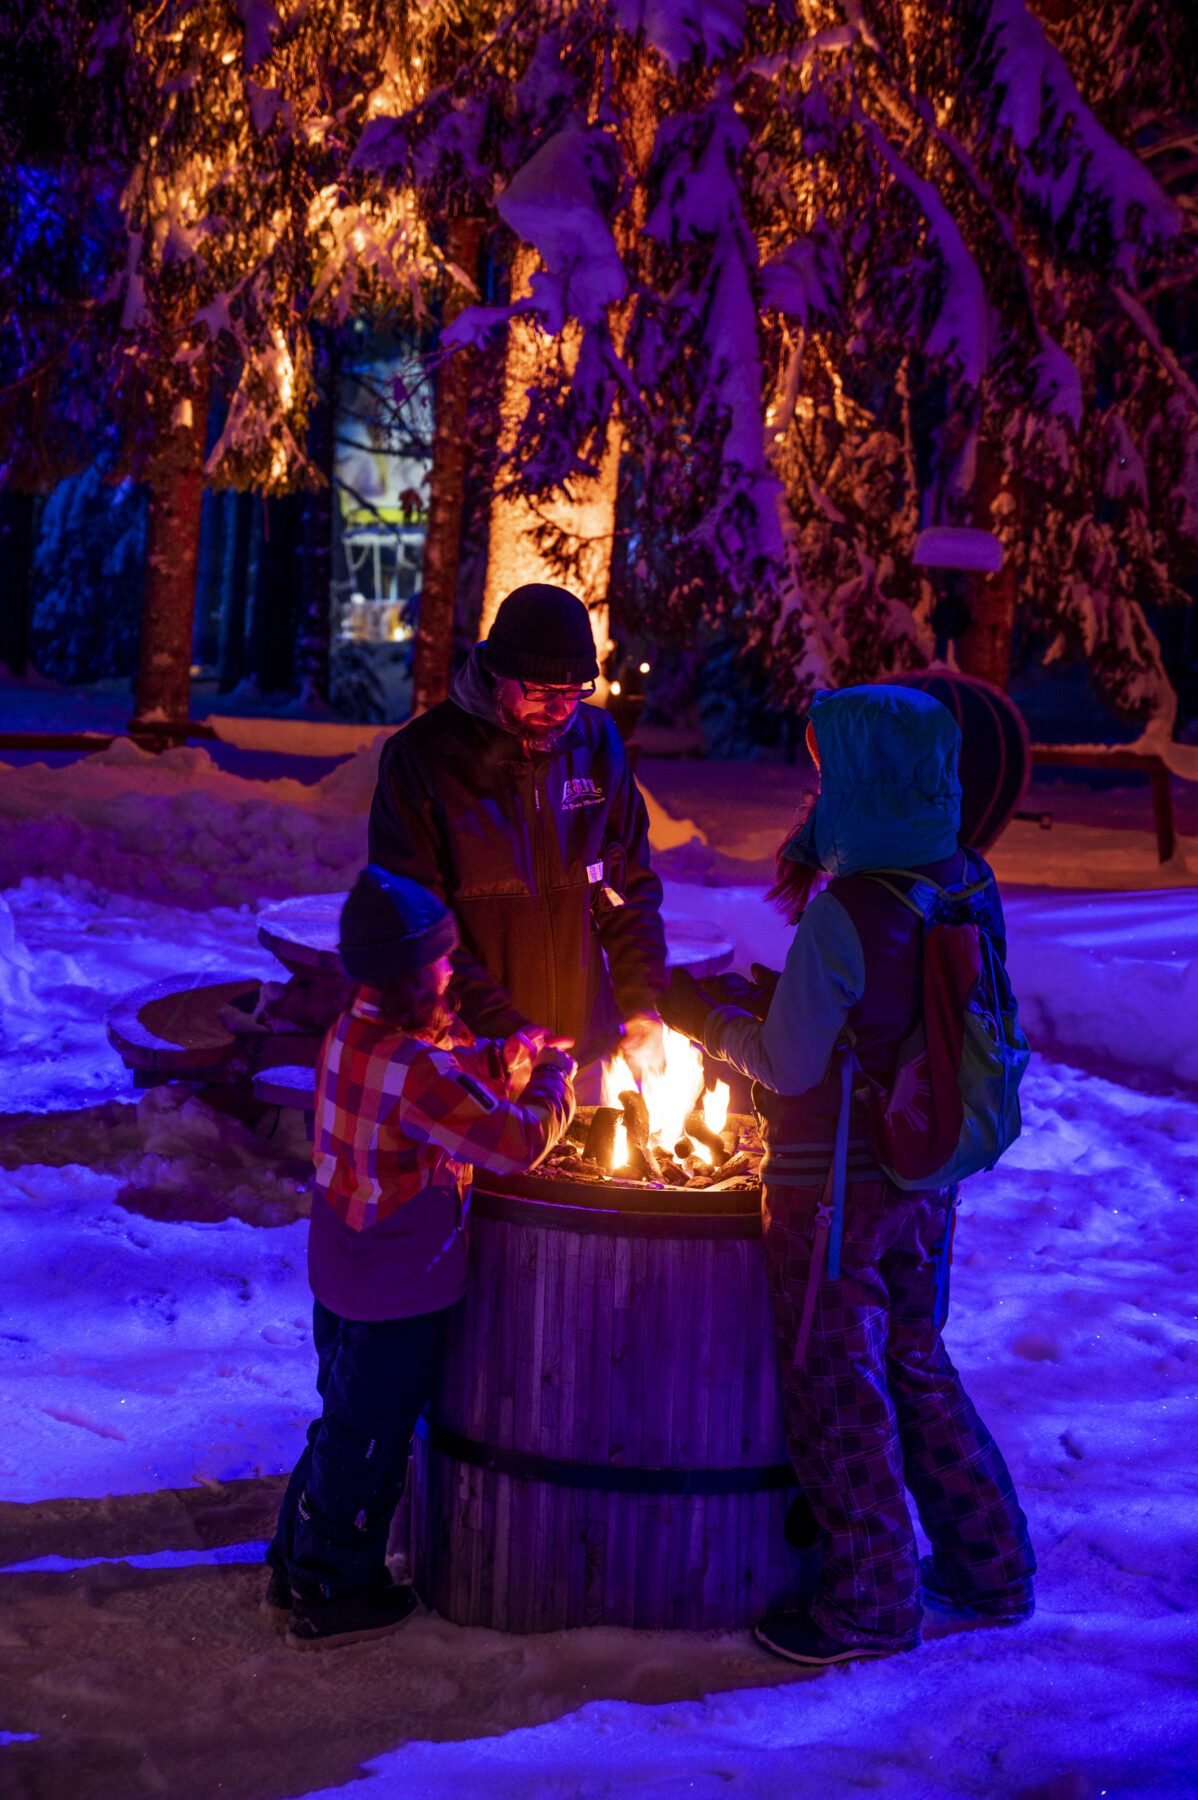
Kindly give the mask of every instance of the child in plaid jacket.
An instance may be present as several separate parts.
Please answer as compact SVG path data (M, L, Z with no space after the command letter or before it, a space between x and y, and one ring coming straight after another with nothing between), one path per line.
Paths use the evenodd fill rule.
M301 1647L369 1637L403 1622L415 1604L410 1590L389 1586L384 1559L390 1522L402 1490L412 1429L435 1384L447 1310L462 1296L466 1278L466 1221L473 1164L506 1174L531 1168L561 1136L573 1115L572 1058L540 1032L475 1043L456 1030L445 997L457 933L453 917L429 891L371 865L360 876L341 917L341 955L348 974L364 984L327 1033L316 1068L315 1179L308 1252L322 1410L291 1478L267 1561L272 1565L268 1602L289 1615L288 1638ZM508 1096L514 1083L527 1076L518 1104Z

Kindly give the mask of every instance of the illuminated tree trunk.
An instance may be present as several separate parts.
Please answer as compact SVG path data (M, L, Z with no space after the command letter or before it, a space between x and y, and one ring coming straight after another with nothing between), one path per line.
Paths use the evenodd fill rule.
M611 648L609 592L623 433L618 415L613 412L598 473L591 481L572 483L572 497L557 496L536 505L514 496L497 495L491 510L488 563L480 635L484 637L506 592L526 582L560 580L560 572L539 553L532 533L546 522L573 538L579 547L577 589L589 610L600 666ZM630 205L615 227L621 254L628 258L646 214L646 175L658 124L657 95L652 76L643 67L629 86L626 105L627 150L635 178ZM520 317L510 322L501 417L501 451L512 448L527 403L526 392L534 383L545 340L538 327ZM537 264L536 252L522 245L512 264L511 298L528 294ZM631 309L627 300L617 310L612 329L617 349L621 351ZM565 344L568 365L576 350L568 325Z
M464 347L442 361L437 374L428 523L423 560L420 607L413 666L413 714L419 714L447 697L449 690L460 558L467 455L467 422L471 393L475 383L478 358L473 347ZM472 278L476 275L484 220L463 215L450 220L446 247L448 259ZM461 283L453 284L446 296L441 330L451 324L473 297Z
M967 578L970 623L957 641L957 664L964 673L983 678L1005 691L1009 685L1011 649L1017 591L1015 567L1008 558L999 572L992 575L972 575ZM996 449L982 436L978 447L975 522L982 529L993 530L995 522L994 505L1003 493L1001 460Z
M496 494L490 513L488 559L480 635L486 637L502 599L515 587L532 582L559 583L562 574L538 549L534 533L547 522L574 539L580 548L576 588L590 611L600 662L610 648L607 599L613 545L621 436L618 422L613 415L599 474L590 481L574 483L572 497L556 496L536 503L509 493ZM500 452L512 450L546 341L539 327L520 316L509 323L501 417ZM534 251L523 246L512 263L512 298L528 293L538 259ZM567 357L572 328L567 326Z
M155 467L150 485L146 572L133 726L186 726L189 710L192 640L203 489L204 405L198 400L192 403L188 416L177 424Z

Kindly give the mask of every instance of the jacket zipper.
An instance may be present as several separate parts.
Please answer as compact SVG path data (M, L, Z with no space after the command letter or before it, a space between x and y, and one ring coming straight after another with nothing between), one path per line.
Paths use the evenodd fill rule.
M548 899L547 862L544 847L543 811L536 764L525 744L525 754L529 761L534 805L533 838L533 862L538 896L541 901L544 917L546 990L548 998L548 1022L555 1017L557 1005L557 982L551 906Z

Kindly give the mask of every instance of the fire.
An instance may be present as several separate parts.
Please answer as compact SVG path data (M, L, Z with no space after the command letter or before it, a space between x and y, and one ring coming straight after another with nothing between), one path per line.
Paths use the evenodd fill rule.
M704 1091L703 1054L684 1034L665 1029L665 1069L663 1075L647 1074L639 1085L622 1055L605 1064L602 1073L602 1105L620 1108L620 1094L639 1087L648 1109L652 1140L670 1152L685 1132L686 1117L701 1104L702 1116L711 1130L722 1131L728 1116L730 1093L728 1083L718 1082L712 1090ZM625 1127L621 1123L617 1128L613 1167L622 1167L629 1157ZM710 1151L701 1145L695 1148L709 1162L715 1161Z
M711 1130L717 1133L721 1132L726 1125L730 1106L730 1088L727 1082L718 1081L711 1090L705 1091L703 1098L703 1115L706 1123Z

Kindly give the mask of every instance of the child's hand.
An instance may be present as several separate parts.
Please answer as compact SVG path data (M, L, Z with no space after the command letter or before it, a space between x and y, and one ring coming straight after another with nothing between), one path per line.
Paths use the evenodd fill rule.
M552 1035L547 1028L530 1026L509 1036L502 1045L502 1055L510 1086L515 1090L521 1088L527 1080L535 1060L548 1048L567 1053L573 1049L574 1039ZM571 1074L576 1065L568 1058L571 1062Z
M549 1037L537 1057L534 1067L549 1067L564 1073L568 1080L572 1081L577 1072L577 1064L570 1052L573 1040Z

